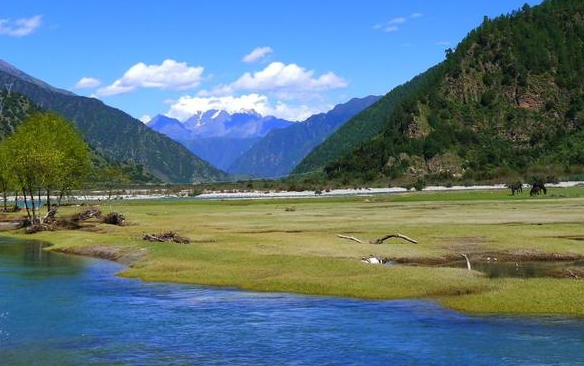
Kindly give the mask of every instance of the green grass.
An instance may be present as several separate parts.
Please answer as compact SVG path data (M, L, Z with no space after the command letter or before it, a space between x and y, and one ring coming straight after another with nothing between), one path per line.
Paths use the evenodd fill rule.
M584 188L551 189L547 197L529 198L527 193L515 198L504 191L413 193L366 197L227 201L165 200L114 202L113 209L127 214L131 224L126 227L99 226L93 230L46 232L25 237L51 242L54 249L102 245L113 245L132 250L145 249L146 257L124 271L120 275L148 280L235 287L260 291L278 291L378 299L414 298L434 298L450 308L474 313L553 314L584 316L584 308L579 303L584 294L584 281L565 279L509 279L493 280L463 269L398 266L374 266L360 263L360 257L371 254L385 257L423 259L484 251L513 252L575 253L584 255L584 243L565 236L584 236ZM367 240L398 231L421 242L415 245L393 240L383 245L361 245L336 238L337 233L346 233ZM143 233L156 233L171 229L194 240L190 245L146 242L140 239ZM76 211L80 208L66 208L60 214ZM286 207L294 207L296 211L285 211ZM104 205L101 210L108 212L110 207ZM11 235L24 237L20 232Z

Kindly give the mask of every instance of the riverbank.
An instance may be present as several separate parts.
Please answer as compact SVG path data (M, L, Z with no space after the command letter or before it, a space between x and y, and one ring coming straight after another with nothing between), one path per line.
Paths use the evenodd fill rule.
M584 317L581 301L584 295L584 281L573 279L541 278L509 278L491 279L466 269L425 266L380 266L361 263L361 257L371 255L399 261L439 261L465 253L475 260L489 253L497 255L514 255L518 260L577 258L584 255L582 240L584 236L584 188L551 188L546 197L512 196L502 190L402 193L361 197L276 199L216 201L190 200L144 200L112 202L113 210L127 214L130 226L118 227L99 224L77 231L59 231L25 235L15 231L9 235L51 242L53 250L100 256L96 250L138 254L131 266L120 275L147 280L235 287L250 290L342 296L375 299L432 298L453 309L467 312L530 315L558 314ZM339 232L366 240L397 232L416 238L418 245L393 239L382 245L359 244L337 238ZM191 244L152 243L141 240L142 234L162 232L172 230L192 239ZM73 213L80 208L66 207L59 214ZM115 253L110 259L119 259Z
M343 188L318 191L311 190L299 191L287 191L267 189L260 190L254 189L206 190L200 192L195 196L192 189L182 189L178 190L165 188L149 189L137 189L129 188L117 190L111 195L107 192L97 190L73 194L68 201L73 204L77 204L89 201L96 201L100 202L112 200L155 200L164 199L168 200L179 199L208 200L227 200L260 199L305 198L361 197L402 193L416 193L415 188L391 187L364 187L360 188ZM509 191L505 184L482 185L433 185L425 187L421 190L426 193L437 192L493 191ZM584 181L565 181L557 183L548 183L547 188L584 188ZM7 196L7 202L14 203L14 196ZM529 189L529 184L523 184L523 189ZM58 197L52 195L51 200L56 201ZM22 196L18 199L22 202Z

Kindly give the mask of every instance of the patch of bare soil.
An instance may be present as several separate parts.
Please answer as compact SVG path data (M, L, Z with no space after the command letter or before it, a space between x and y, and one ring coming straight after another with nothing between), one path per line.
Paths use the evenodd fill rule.
M564 253L555 253L543 252L531 249L516 249L514 250L506 251L501 253L501 257L503 260L516 261L574 261L582 259L582 255L575 253L568 252Z
M556 269L548 271L547 274L552 277L561 278L570 278L580 280L584 280L584 268L577 268L573 267L575 268L568 268Z
M476 245L492 241L492 240L485 238L487 237L477 236L463 236L459 237L434 237L434 239L451 242L457 246L462 245Z
M282 230L271 229L267 230L263 230L247 231L242 231L238 233L245 234L255 234L274 233L300 233L305 232L307 231L297 230Z
M23 227L24 225L24 221L22 220L2 220L4 221L0 221L0 231L5 231L18 229Z
M54 250L61 253L91 257L115 261L127 265L131 265L143 258L146 254L146 250L139 250L117 246L101 245L96 245L92 246L84 246L65 248L59 248Z
M562 236L556 236L552 238L554 238L565 239L579 241L584 241L584 235L566 235Z

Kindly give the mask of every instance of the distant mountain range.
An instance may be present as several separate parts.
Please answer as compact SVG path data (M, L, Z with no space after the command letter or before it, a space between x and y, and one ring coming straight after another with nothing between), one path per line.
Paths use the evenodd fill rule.
M226 171L235 174L271 178L287 176L305 156L317 146L322 143L334 132L352 117L379 100L380 96L369 96L364 98L355 98L343 104L338 105L328 112L314 115L303 122L295 123L285 128L275 129L268 133L265 137L255 144L234 162Z
M280 129L290 126L293 122L269 116L262 116L254 111L243 111L231 114L225 111L217 110L210 110L197 113L183 122L163 115L157 115L146 125L150 128L165 135L182 144L195 154L209 162L219 169L226 170L229 166L255 143L272 130Z
M72 122L95 151L114 161L122 162L131 161L143 167L158 178L164 181L180 183L224 180L229 176L193 154L183 146L169 138L146 127L143 123L120 110L108 106L96 99L78 96L70 92L53 87L21 71L4 61L0 61L0 89L6 89L6 84L12 85L11 91L26 96L37 106L45 110L57 112Z
M328 112L314 115L302 122L293 122L269 116L262 116L254 111L243 111L231 114L225 111L212 110L197 113L183 122L163 115L155 116L146 126L181 143L191 151L215 166L236 176L245 177L278 178L288 175L303 158L314 148L325 141L328 137L352 117L378 100L378 96L370 96L363 98L355 98L345 103L338 105Z

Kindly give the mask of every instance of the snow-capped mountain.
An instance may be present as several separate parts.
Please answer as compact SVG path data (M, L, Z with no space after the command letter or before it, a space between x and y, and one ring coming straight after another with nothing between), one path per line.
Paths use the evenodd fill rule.
M253 110L247 110L231 114L222 110L210 110L205 112L199 112L188 119L184 121L184 126L198 137L220 137L243 138L262 137L272 130L287 127L292 124L292 122L270 116L263 116Z
M176 141L181 143L194 153L222 170L227 168L256 142L273 130L284 128L294 124L292 122L271 116L263 116L253 110L245 110L231 114L222 110L211 110L202 112L198 112L183 122L173 118L158 114L147 123L148 127L167 136Z

